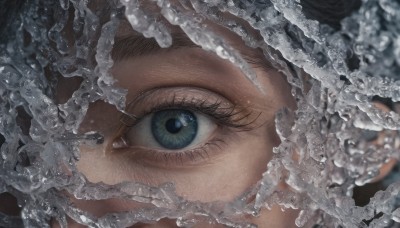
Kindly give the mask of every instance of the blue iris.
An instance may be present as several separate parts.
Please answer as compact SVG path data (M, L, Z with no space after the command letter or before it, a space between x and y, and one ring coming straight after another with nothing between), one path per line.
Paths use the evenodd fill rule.
M169 149L181 149L191 144L196 136L198 129L198 124L196 116L191 112L187 110L172 109L170 110L166 110L155 112L151 120L151 128L152 134L156 141L163 147Z

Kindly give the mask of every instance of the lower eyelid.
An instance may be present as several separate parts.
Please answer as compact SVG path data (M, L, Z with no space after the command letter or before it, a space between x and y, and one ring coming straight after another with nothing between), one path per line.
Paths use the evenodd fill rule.
M190 167L194 166L203 165L208 162L211 162L216 156L224 154L227 144L225 140L217 138L215 138L195 148L189 150L185 150L170 152L172 151L167 152L162 150L157 149L153 149L142 147L128 147L120 149L116 149L113 153L121 154L125 157L132 160L133 162L138 163L142 165L165 168L180 167Z

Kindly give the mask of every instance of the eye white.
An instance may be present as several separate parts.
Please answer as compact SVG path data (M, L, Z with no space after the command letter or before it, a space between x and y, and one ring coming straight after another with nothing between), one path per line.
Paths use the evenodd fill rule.
M142 120L130 129L125 138L128 144L133 147L142 147L153 148L158 149L169 150L158 143L156 139L154 138L151 126L152 119L155 113L152 113L143 118ZM216 129L217 125L211 118L207 116L197 112L192 112L197 120L197 132L195 137L192 142L179 150L192 149L199 145L205 143L209 140Z

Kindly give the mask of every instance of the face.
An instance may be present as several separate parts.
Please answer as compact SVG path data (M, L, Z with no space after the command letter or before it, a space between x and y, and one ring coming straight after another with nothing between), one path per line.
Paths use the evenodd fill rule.
M283 107L295 108L290 89L284 77L269 65L264 59L261 50L247 48L238 36L215 26L214 31L222 36L243 55L257 75L264 91L258 90L236 66L210 52L205 51L192 43L179 29L173 34L175 42L171 48L160 49L153 40L145 38L133 31L127 23L122 23L117 34L113 52L114 64L112 68L112 75L117 81L117 85L127 90L127 101L125 113L120 112L114 107L103 102L97 102L91 105L80 129L81 132L97 131L104 135L104 143L95 147L81 145L81 157L77 167L92 182L103 182L107 184L115 184L127 181L136 181L152 186L158 186L168 182L174 183L177 194L190 201L212 202L217 201L230 202L254 186L266 170L266 166L272 155L272 148L280 143L274 127L275 113ZM76 204L98 216L111 212L130 210L143 206L136 203L129 203L116 200L106 200L95 202L76 201ZM257 218L250 217L244 219L261 224L274 224L274 227L288 227L294 224L292 219L287 220L296 212L289 211L284 214L276 207ZM60 103L72 90L74 81L60 83L59 96Z
M194 227L224 227L216 222L228 223L222 220L211 222L205 215L220 213L215 217L239 222L250 222L262 227L294 227L298 211L292 210L281 211L281 207L264 208L258 216L251 216L253 203L266 207L271 204L279 204L283 207L306 208L297 221L312 216L306 211L310 208L316 209L326 203L342 206L342 202L349 203L351 192L343 166L354 168L353 164L360 163L367 169L363 160L357 159L366 155L350 157L349 165L329 153L343 148L329 146L340 142L331 136L335 133L354 134L346 128L353 123L339 124L334 117L325 121L326 116L313 115L320 113L304 111L304 107L320 105L335 104L336 100L330 101L319 101L317 92L328 89L320 86L318 80L303 78L301 85L306 98L302 101L297 95L299 110L295 125L285 124L294 136L286 143L285 131L279 123L282 140L282 145L275 129L275 115L284 107L295 110L296 106L286 79L266 61L261 50L248 48L240 38L229 31L210 23L204 23L238 51L258 77L259 87L250 82L237 66L192 43L181 29L170 26L174 44L168 49L159 48L154 40L145 38L140 34L132 30L128 22L122 21L118 28L112 53L114 63L110 73L116 82L116 86L126 91L126 109L122 111L102 101L92 103L79 129L80 133L99 132L104 138L95 145L81 144L78 168L89 181L82 188L74 182L72 188L57 188L83 195L94 194L102 183L118 186L112 190L126 192L130 197L117 192L112 199L87 201L69 196L74 205L65 209L64 201L45 213L53 215L60 208L75 220L84 220L86 211L99 218L100 224L104 217L112 217L117 223L119 219L108 213L120 213L130 218L154 216L148 224L140 223L133 227L177 227L177 211L181 211L189 221L196 220ZM56 97L58 105L65 103L81 83L80 79L62 77L59 82ZM371 140L350 143L344 152L356 149L379 146L385 148L387 138L372 134ZM264 191L263 187L268 186L267 164L271 165L272 175L281 181L273 191ZM90 5L99 16L104 8L102 1L93 0ZM61 135L51 147L49 154L65 139L70 140L69 135ZM66 24L66 30L71 31L65 38L73 46L72 28L75 22ZM0 211L10 211L9 203L0 196ZM69 174L63 163L53 162L58 174L64 171ZM375 179L382 178L390 170L390 166L382 166L380 176ZM54 196L51 188L50 194L40 195L45 201ZM67 227L83 227L70 219ZM92 198L100 198L106 190L102 189ZM39 191L34 191L30 197L36 201ZM197 214L186 209L197 205ZM341 189L335 185L342 181L346 181ZM21 168L30 158L21 159ZM79 133L70 145L81 139ZM84 211L74 210L75 214L71 213L74 206ZM363 188L358 195L367 195ZM262 198L265 192L269 194L268 199ZM326 147L326 153L316 154ZM322 129L326 135L318 137ZM21 214L16 207L14 215ZM70 162L72 171L76 163ZM326 181L320 185L313 181ZM44 137L54 140L53 135ZM279 165L288 167L278 170ZM319 178L310 178L316 173ZM324 125L321 129L315 123ZM30 124L22 123L21 128ZM157 214L160 207L162 216ZM60 156L64 151L56 151ZM307 115L312 118L301 119ZM115 223L113 227L122 227ZM63 195L64 191L55 193ZM58 226L54 220L53 227ZM285 199L279 202L284 194Z

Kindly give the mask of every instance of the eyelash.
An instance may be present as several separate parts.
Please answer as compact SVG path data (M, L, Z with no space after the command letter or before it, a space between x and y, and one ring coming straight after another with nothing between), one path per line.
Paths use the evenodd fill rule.
M159 111L170 109L182 109L194 112L199 112L209 117L215 121L218 128L234 130L235 131L249 131L253 129L252 123L254 123L259 116L259 115L253 119L247 120L252 114L252 112L238 107L234 105L224 105L221 101L217 100L214 102L210 102L206 99L190 98L177 99L175 93L170 99L154 105L139 116L132 119L129 114L122 114L125 119L121 118L121 121L123 125L119 135L117 135L116 139L123 139L129 130L142 120L146 116ZM224 140L216 137L196 148L177 152L161 152L161 150L145 148L147 154L156 160L163 159L163 161L167 163L171 161L183 164L185 160L196 161L198 157L203 159L209 157L209 152L212 146L221 149L222 144L227 144ZM133 123L127 123L126 118L130 119Z
M122 115L125 117L125 121L121 118L121 123L128 127L133 127L139 122L146 116L153 113L164 110L169 109L183 109L188 110L194 112L200 112L215 120L220 125L236 129L239 131L245 131L252 130L251 124L255 122L257 118L261 115L261 113L253 119L248 121L244 123L239 123L252 115L252 112L238 107L234 105L230 105L227 107L223 107L222 102L218 100L214 102L210 102L206 99L199 99L195 98L189 99L185 98L178 100L174 94L171 99L158 104L154 105L149 109L144 111L143 113L138 116L130 115L126 113ZM129 119L134 121L131 123L127 123ZM234 119L235 116L241 116L237 119Z

